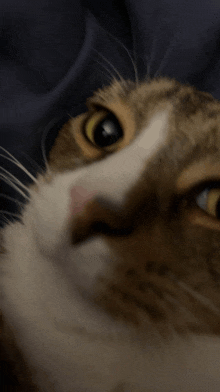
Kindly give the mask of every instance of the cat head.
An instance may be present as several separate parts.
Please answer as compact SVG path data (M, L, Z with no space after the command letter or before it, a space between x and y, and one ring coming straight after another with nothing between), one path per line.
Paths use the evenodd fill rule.
M88 111L66 123L60 131L49 157L49 169L44 176L39 177L39 186L32 187L32 222L38 245L43 253L61 265L72 285L76 286L80 293L112 317L144 330L149 324L154 325L164 335L170 328L179 333L197 333L220 334L220 206L220 104L207 93L200 92L193 88L165 78L160 78L147 83L120 82L116 81L110 86L98 91L88 101Z

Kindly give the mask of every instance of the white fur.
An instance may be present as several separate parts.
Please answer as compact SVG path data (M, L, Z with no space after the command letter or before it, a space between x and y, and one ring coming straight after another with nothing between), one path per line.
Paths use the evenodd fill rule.
M167 345L161 342L150 324L146 335L146 341L138 340L127 327L115 322L97 308L92 301L93 290L97 277L108 273L115 257L100 236L74 247L70 243L68 230L70 195L71 188L78 185L122 204L128 190L133 186L147 166L147 162L164 142L167 126L167 113L159 113L129 147L105 160L75 171L58 175L48 184L42 182L38 190L32 190L32 197L24 213L23 224L16 223L7 227L4 232L5 244L8 253L2 258L0 280L1 293L0 306L16 333L17 340L29 363L36 371L35 379L43 392L111 392L115 391L134 392L218 392L220 388L220 374L218 365L220 357L220 342L218 338L196 337L186 341L176 338Z

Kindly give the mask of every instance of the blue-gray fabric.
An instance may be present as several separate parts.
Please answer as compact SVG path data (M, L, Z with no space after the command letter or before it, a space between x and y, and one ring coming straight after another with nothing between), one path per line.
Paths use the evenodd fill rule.
M85 110L85 100L96 89L109 83L112 77L119 73L125 78L135 79L135 72L130 56L134 59L140 81L146 76L164 75L173 77L182 82L188 82L200 89L212 93L216 98L220 98L220 2L216 0L111 0L105 2L90 0L40 0L31 2L30 0L0 0L0 146L5 148L17 158L34 174L37 170L37 165L43 166L42 145L46 145L46 152L48 152L60 127L70 116L74 116ZM0 210L15 211L16 204L4 198L3 195L18 197L18 193L0 180ZM25 183L28 179L21 170L1 156L0 165Z

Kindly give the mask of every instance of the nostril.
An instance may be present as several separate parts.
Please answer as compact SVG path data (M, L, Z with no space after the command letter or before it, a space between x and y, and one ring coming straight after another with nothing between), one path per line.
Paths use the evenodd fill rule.
M78 220L75 227L73 228L72 233L72 244L76 245L88 239L89 238L100 234L108 236L116 236L118 237L123 236L127 236L132 233L133 229L132 227L118 228L109 226L109 225L104 222L100 221L83 223Z
M101 234L111 236L119 236L128 235L133 231L132 225L127 213L118 210L116 206L104 198L100 198L97 191L89 191L85 188L81 186L75 186L70 190L71 200L69 209L70 213L70 219L72 243L75 244L79 243L94 235Z
M108 236L126 236L132 233L133 229L133 226L117 227L114 224L110 225L104 221L98 220L98 216L96 219L91 219L91 215L87 214L89 215L84 217L79 215L74 222L74 226L72 230L72 243L76 245L85 240L93 236L101 234Z
M93 232L98 234L99 233L105 234L111 236L123 236L131 234L133 230L133 228L132 226L126 227L117 227L111 226L105 222L99 221L98 222L94 222L93 227L92 225Z

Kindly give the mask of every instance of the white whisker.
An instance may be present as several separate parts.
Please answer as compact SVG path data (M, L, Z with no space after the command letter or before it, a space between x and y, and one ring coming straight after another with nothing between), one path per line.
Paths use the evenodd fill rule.
M180 313L181 311L183 312L187 315L194 318L198 319L199 318L195 316L192 311L187 308L187 306L183 306L185 305L177 299L173 297L169 294L166 294L165 297L166 300L171 304L175 306L178 310Z
M0 154L0 156L5 158L7 160L11 162L21 169L24 172L33 180L31 181L34 181L37 185L38 183L36 179L22 164L11 154L5 149L4 148L0 146L1 151L2 150L10 156L11 158L8 157L2 154Z
M57 123L58 119L59 118L54 118L54 119L49 122L49 123L45 128L42 135L41 144L41 149L44 162L46 169L49 172L47 173L51 173L51 171L48 162L46 154L45 146L46 138L48 134L48 133L53 126Z
M132 64L134 71L136 85L140 84L139 83L139 79L137 66L136 66L135 62L126 46L117 38L113 35L107 31L107 34L119 44L126 52ZM105 31L106 33L106 30Z
M111 74L110 70L103 64L96 59L95 60L99 65L103 67L105 71L107 71L109 75L104 74L106 75L104 76L108 78L108 82L110 83L112 82L112 78L113 79L116 77L112 74ZM110 78L111 76L111 79Z
M2 197L6 199L14 202L20 206L23 206L24 204L25 203L21 202L14 198L7 195L1 194L0 193L0 197Z
M220 314L220 310L208 299L193 289L183 282L179 281L175 281L178 285L180 287L186 292L190 294L190 295L204 306L206 307L214 313L219 316Z
M139 79L137 67L134 60L131 55L129 51L123 43L111 34L109 33L108 33L115 41L119 43L126 52L127 53L130 60L132 64L134 71L135 81L137 86L139 83Z
M120 81L121 81L125 80L123 78L117 70L111 63L107 58L100 53L94 48L92 49L108 64L109 64L117 76L119 77Z
M9 215L13 217L19 218L20 220L21 216L20 214L13 213L8 211L2 210L0 210L0 213L3 214Z
M13 222L8 219L3 215L1 218L1 223L2 221L5 222L6 224L10 224Z
M23 151L21 151L21 153L25 158L26 159L28 160L31 165L36 167L38 172L41 172L43 170L41 166L33 159L29 156Z
M29 193L29 190L27 186L26 186L19 180L7 170L2 167L0 167L0 170L4 172L9 176L8 179L11 180L15 180L11 182L13 182L18 185ZM2 174L1 171L0 174Z
M2 174L0 174L0 178L8 184L24 197L27 200L29 200L29 197L18 187L6 176Z
M172 39L165 53L163 58L157 71L155 72L154 77L156 77L160 74L164 67L167 62L168 58L170 54L173 50L174 48L174 44L177 38L176 34Z
M131 56L129 51L128 50L129 57L131 60L134 68L135 76L136 85L140 84L139 83L139 80L137 64L137 55L136 46L137 48L135 36L132 28L132 35L133 51L133 57ZM126 47L123 48L127 49Z
M147 58L147 69L146 80L152 79L151 78L150 74L151 70L152 64L155 58L156 50L155 46L156 46L157 41L157 37L155 36L154 36L152 45L151 54L150 52L150 57L149 62Z

